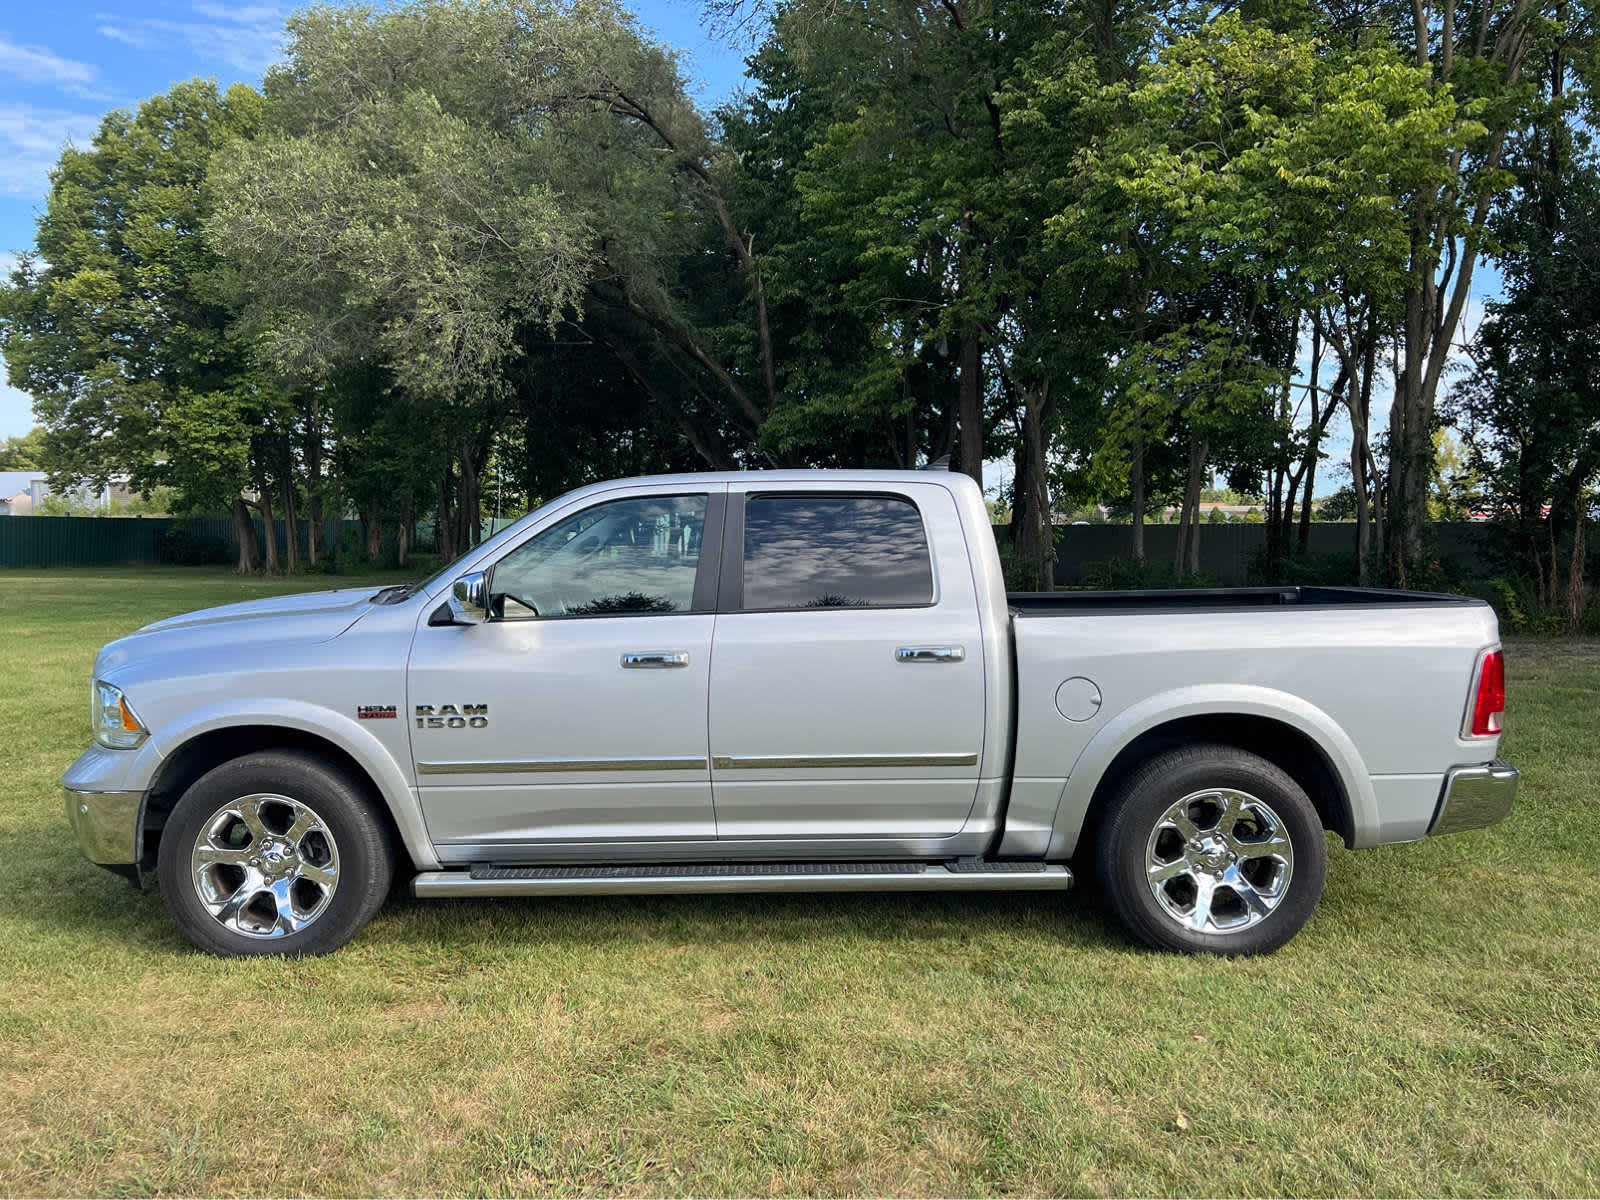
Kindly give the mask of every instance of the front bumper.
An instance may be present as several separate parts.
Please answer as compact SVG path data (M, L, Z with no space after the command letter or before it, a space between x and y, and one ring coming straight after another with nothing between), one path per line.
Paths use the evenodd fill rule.
M143 848L141 833L143 801L158 772L162 757L151 738L136 750L112 750L93 744L66 770L61 779L67 816L84 855L91 861L138 881Z
M1449 834L1489 826L1504 820L1511 813L1519 779L1519 771L1508 763L1497 759L1489 764L1454 768L1446 775L1440 802L1433 821L1428 830L1428 836Z
M103 866L123 868L137 866L139 859L138 834L143 793L136 791L82 791L64 786L63 791L67 814L81 849L89 861Z

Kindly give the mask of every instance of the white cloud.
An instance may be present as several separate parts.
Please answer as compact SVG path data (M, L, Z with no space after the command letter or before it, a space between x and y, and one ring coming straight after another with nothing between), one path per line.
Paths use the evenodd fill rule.
M28 84L50 84L74 94L81 94L89 90L96 81L97 69L92 65L64 58L43 47L19 45L0 35L0 76L7 76Z
M146 52L172 50L177 44L203 60L219 61L244 74L259 76L282 55L288 9L275 5L234 5L195 0L191 7L195 20L176 20L164 18L122 18L99 13L99 34Z
M100 122L99 115L36 106L26 103L0 103L0 194L32 196L41 194L46 190L49 170L56 164L65 143L71 141L83 146L90 141Z

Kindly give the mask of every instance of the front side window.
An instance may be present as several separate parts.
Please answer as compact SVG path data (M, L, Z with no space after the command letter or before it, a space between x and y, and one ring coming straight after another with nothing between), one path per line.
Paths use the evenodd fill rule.
M756 610L918 606L933 602L932 566L922 521L915 505L903 497L883 496L774 495L750 497L746 503L743 575L743 608Z
M494 614L510 620L543 617L659 614L691 611L708 501L706 495L632 498L595 505L561 521L520 546L496 565L489 581Z

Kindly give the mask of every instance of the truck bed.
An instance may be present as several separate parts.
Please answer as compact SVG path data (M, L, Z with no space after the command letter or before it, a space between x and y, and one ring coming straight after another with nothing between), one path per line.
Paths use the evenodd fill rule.
M1008 592L1008 606L1015 617L1059 616L1146 612L1189 613L1277 608L1291 606L1306 609L1440 605L1479 605L1484 602L1470 597L1441 593L1353 587L1288 587L1113 591Z
M1452 595L1356 588L1284 587L1179 591L1073 592L1009 595L1017 679L1014 775L1007 816L1008 833L1028 826L1077 829L1111 753L1128 739L1172 721L1205 722L1211 713L1274 722L1272 737L1280 741L1306 738L1336 756L1366 812L1356 814L1359 846L1423 837L1435 810L1446 771L1476 751L1460 734L1478 656L1498 641L1493 610L1480 600Z

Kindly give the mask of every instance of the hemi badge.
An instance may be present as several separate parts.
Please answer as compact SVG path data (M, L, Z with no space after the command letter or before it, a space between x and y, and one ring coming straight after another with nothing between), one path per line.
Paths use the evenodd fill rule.
M393 705L359 705L357 711L358 719L397 719L397 707Z

